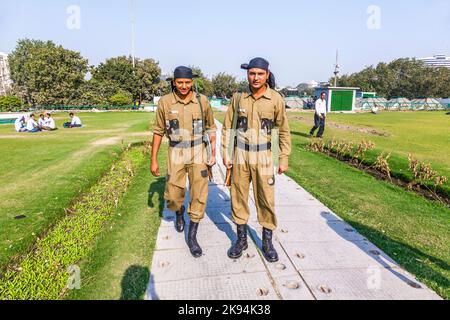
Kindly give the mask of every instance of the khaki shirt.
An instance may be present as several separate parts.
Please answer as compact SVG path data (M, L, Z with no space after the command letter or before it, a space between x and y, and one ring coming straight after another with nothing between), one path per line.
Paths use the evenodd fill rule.
M200 94L204 115L204 119L202 119L200 106L195 93L194 93L189 101L185 102L180 99L178 95L173 92L162 97L159 102L156 114L156 122L153 133L162 136L166 136L172 141L178 142L185 141L191 141L202 137L202 126L205 120L205 131L210 134L215 132L217 128L215 124L212 110L209 102L206 96ZM179 130L170 133L170 123L175 120L178 120Z
M260 144L269 142L273 139L270 130L262 128L267 119L272 122L279 135L279 146L280 150L279 159L279 163L287 166L289 157L291 153L291 138L284 100L280 94L268 86L266 91L259 99L255 99L251 93L242 93L239 105L238 116L243 118L247 118L246 131L238 129L237 134L238 140L244 141L248 144ZM228 149L231 143L229 142L234 112L235 108L236 94L235 94L225 117L222 134L222 156L227 159Z

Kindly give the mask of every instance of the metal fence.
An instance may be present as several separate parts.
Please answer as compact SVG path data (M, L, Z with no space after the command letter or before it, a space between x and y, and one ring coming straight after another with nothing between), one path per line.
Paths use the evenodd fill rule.
M359 99L356 104L356 109L364 111L368 111L372 110L376 108L380 110L397 111L435 111L450 110L450 103L444 103L437 101L417 101L401 100L387 101L384 99L368 98L370 99Z

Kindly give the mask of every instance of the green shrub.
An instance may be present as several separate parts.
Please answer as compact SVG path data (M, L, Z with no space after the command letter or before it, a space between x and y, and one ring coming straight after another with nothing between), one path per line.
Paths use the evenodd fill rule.
M3 112L14 111L20 109L23 104L23 103L20 99L15 96L9 95L5 96L0 97L0 111Z
M102 233L106 224L115 215L118 204L125 193L135 174L135 169L139 167L146 159L140 147L125 151L120 161L114 164L102 179L95 185L77 202L71 207L65 210L67 215L59 221L41 238L37 238L34 249L22 257L20 261L10 265L3 274L0 274L0 300L54 300L59 299L65 294L72 284L73 272L77 270L77 265L88 255L96 240Z
M122 93L118 93L109 98L109 103L113 106L124 106L131 105L133 101L132 100L131 96Z

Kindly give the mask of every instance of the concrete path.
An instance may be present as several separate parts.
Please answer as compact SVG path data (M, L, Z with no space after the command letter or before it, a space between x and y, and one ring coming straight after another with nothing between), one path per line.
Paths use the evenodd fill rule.
M416 280L414 276L401 269L394 261L287 176L277 176L276 187L276 205L279 227L274 236L274 244L280 256L279 263L268 263L260 253L262 229L257 222L252 191L249 199L251 210L249 248L239 260L232 260L227 257L227 251L236 239L235 228L231 218L229 190L224 185L224 168L218 154L218 164L214 170L215 182L210 184L206 218L199 226L198 241L204 252L203 258L195 259L190 255L186 242L186 234L178 234L174 229L175 215L165 208L153 258L150 281L146 296L150 300L228 300L287 299L291 300L368 299L441 299L438 295Z

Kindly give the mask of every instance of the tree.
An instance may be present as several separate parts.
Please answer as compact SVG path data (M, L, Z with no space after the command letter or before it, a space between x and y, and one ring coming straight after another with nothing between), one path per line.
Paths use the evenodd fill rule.
M308 84L306 83L301 83L296 87L298 91L298 94L302 96L312 96L314 93L315 89Z
M19 41L15 49L9 56L9 61L11 72L11 78L14 84L14 91L28 103L33 104L48 105L67 104L78 96L79 88L83 84L85 76L88 70L88 61L82 57L80 53L65 49L61 46L57 46L51 41L46 42L35 40L24 39Z
M213 86L211 80L210 80L205 76L200 68L195 66L190 66L190 67L193 71L194 76L195 75L199 77L194 79L194 83L199 93L203 94L207 96L212 96L213 94Z
M144 99L148 101L152 99L157 93L161 87L157 85L161 82L160 78L161 70L157 62L152 59L141 60L137 59L137 68L136 72L140 88L139 89L139 106Z
M80 86L78 98L71 102L72 105L83 106L104 106L110 103L108 99L119 91L121 90L114 82L106 80L104 81L100 81L93 79L89 79L91 80L86 81Z
M132 104L132 98L130 94L125 93L121 92L122 93L118 93L109 98L109 103L113 106L128 106Z
M102 63L97 67L92 70L92 78L97 84L108 83L112 84L124 92L131 94L134 103L136 101L140 104L145 100L151 100L164 86L160 85L160 81L161 70L159 67L157 62L152 59L147 59L143 60L139 59L135 59L135 68L133 68L132 57L121 56L119 57L111 58Z
M242 80L236 83L238 84L236 85L238 93L239 92L245 92L249 90L249 84L247 80Z
M8 96L1 96L0 99L0 112L6 112L15 111L19 109L23 104L22 100L15 96L11 95L6 95Z
M235 92L238 90L238 86L236 82L236 78L233 76L222 72L214 76L212 80L213 90L214 95L221 98L226 98L226 99L230 98L233 94Z
M427 97L446 97L450 96L450 69L444 68L434 68L426 66L422 61L407 58L405 59L397 59L388 64L384 63L379 63L376 67L370 66L357 73L342 76L338 82L340 86L346 86L359 87L364 91L376 91L379 95L387 98L404 97L411 99Z

